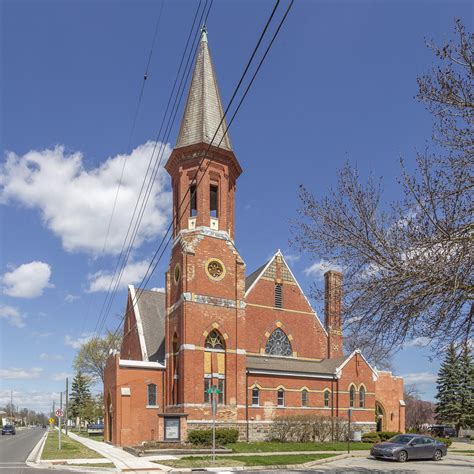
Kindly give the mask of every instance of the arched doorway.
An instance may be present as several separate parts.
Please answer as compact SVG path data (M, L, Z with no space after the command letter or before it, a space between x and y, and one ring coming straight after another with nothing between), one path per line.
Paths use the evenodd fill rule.
M385 410L382 405L378 402L376 400L375 405L375 413L376 431L378 432L385 431L386 421L386 417Z

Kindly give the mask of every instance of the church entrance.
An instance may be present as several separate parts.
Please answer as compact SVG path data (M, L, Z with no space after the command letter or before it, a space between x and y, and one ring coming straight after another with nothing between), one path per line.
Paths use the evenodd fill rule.
M375 404L375 411L376 431L380 432L385 430L386 423L385 416L385 411L383 407L380 403L376 401Z

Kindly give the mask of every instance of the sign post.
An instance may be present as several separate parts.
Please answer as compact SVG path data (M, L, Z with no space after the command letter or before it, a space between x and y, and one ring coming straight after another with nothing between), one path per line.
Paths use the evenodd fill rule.
M58 436L58 449L61 450L61 419L64 414L62 409L60 408L58 408L55 413L58 418L59 435ZM61 395L61 402L62 400L62 393Z
M207 393L210 394L211 398L212 410L213 421L212 436L212 461L215 462L215 445L216 439L215 435L216 427L215 423L216 423L217 401L217 396L222 392L215 386L213 386L208 389L207 388Z

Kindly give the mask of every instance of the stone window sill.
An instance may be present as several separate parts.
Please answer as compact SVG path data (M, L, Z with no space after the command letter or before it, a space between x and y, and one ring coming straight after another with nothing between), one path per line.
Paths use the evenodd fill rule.
M149 409L158 409L159 407L159 405L146 405L146 408Z

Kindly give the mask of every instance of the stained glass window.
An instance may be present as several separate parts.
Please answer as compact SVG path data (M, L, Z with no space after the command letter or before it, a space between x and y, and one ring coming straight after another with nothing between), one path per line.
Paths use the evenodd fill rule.
M349 392L349 401L350 407L354 407L355 405L355 394L356 396L355 387L353 386L351 386Z
M365 408L365 388L363 387L361 387L359 391L359 407L361 408Z
M205 346L205 348L225 350L225 346L224 341L221 335L217 330L212 330L209 334L206 339Z
M157 395L156 390L157 388L155 384L149 384L148 387L148 406L156 406L157 402Z
M270 336L266 344L265 353L270 355L291 356L292 354L292 350L290 342L288 338L284 332L278 327Z

